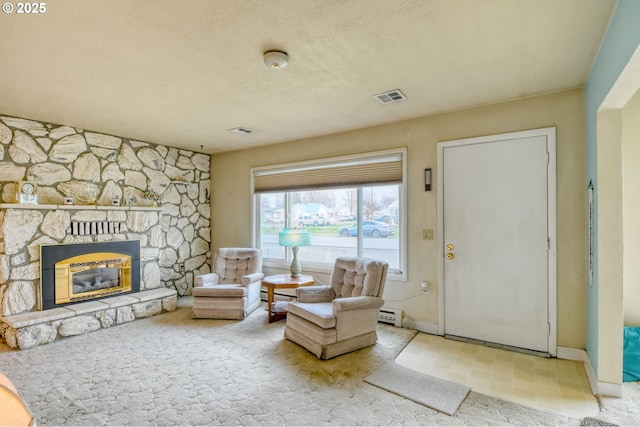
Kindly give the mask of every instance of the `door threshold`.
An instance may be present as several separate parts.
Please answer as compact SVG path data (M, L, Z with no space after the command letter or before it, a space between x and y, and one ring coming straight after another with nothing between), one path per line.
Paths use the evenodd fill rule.
M445 334L444 338L456 341L485 346L495 348L537 356L547 358L551 358L550 353L544 352L501 344L485 341L464 337L452 335Z

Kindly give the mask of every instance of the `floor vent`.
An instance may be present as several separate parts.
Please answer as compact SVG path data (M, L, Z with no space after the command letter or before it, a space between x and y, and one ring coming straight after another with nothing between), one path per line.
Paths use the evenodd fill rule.
M384 323L390 324L398 327L402 327L402 310L397 309L393 309L382 307L379 312L378 321Z
M386 92L375 95L374 96L378 101L384 104L400 101L407 99L406 95L398 89Z

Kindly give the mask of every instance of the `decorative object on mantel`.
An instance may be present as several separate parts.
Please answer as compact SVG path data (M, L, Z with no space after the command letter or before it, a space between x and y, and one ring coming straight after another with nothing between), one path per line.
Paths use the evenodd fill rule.
M149 200L150 200L150 207L156 207L160 196L157 192L150 190L146 192L144 197Z
M298 247L311 245L311 234L304 229L285 229L279 233L279 245L286 247L292 247L293 259L290 268L292 278L300 277L301 273L301 266L297 258Z
M138 200L135 196L134 196L127 197L122 197L120 201L120 206L128 206L132 207L136 206L136 204Z
M23 204L38 204L38 197L36 193L38 185L34 183L27 181L21 181L16 183L16 202Z
M89 205L97 205L97 201L98 191L97 187L93 184L91 184L87 183L86 190L87 195L88 193L89 201L88 199Z

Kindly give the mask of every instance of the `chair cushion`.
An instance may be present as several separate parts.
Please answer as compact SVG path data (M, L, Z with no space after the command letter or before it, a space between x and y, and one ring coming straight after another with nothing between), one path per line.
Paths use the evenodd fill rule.
M311 286L300 287L296 289L296 294L299 302L310 303L328 302L333 300L335 297L335 293L333 289L329 286L325 285L317 285Z
M333 315L332 302L315 303L310 303L290 302L288 306L288 311L296 315L325 329L334 328L336 324L336 317Z
M241 298L247 296L247 288L241 285L227 284L220 285L216 285L197 287L193 287L192 292L194 297L234 297Z
M347 257L339 257L336 260L331 278L331 286L334 290L337 298L344 297L367 296L381 296L384 286L388 267L388 263L369 258Z
M250 274L260 272L262 268L262 258L259 250L251 248L220 248L215 252L212 268L220 277L219 283L241 283L243 276Z

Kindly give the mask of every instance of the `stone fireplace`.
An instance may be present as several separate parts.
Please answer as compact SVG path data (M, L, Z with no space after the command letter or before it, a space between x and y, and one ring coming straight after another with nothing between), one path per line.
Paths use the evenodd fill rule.
M176 288L187 294L196 275L210 272L211 219L210 214L210 155L59 124L0 115L0 335L12 348L25 348L50 342L60 337L108 327L175 308ZM74 298L88 298L85 302L74 299L65 305L42 310L41 278L42 274L40 248L44 246L138 240L140 247L139 266L131 266L132 289L135 275L139 276L139 291L120 292L94 299L92 295L113 291L114 269L125 270L128 261L109 256L104 265L98 260L73 261L71 276L78 274L74 291L73 278L67 285ZM26 182L36 194L25 200L21 192ZM86 263L98 263L97 271L82 273ZM126 273L117 272L118 281L127 280Z
M23 349L51 342L61 337L81 334L146 317L175 309L177 292L163 286L158 259L163 240L161 227L162 209L156 207L0 204L0 241L4 247L0 247L0 316L0 335L10 347Z
M76 303L99 299L111 296L139 292L140 288L140 241L99 242L59 245L41 245L41 277L38 298L40 308L44 310Z

